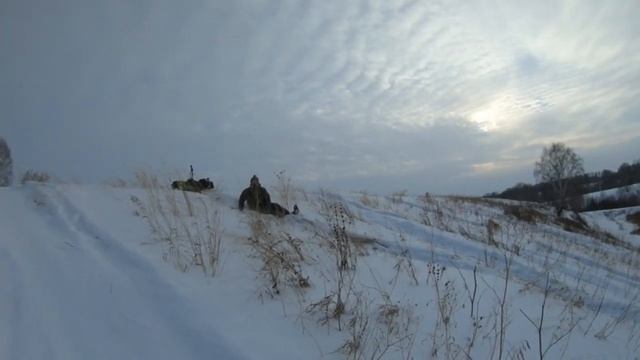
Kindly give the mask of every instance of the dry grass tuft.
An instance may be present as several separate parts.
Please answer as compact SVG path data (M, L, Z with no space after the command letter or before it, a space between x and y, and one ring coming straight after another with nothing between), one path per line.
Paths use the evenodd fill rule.
M25 184L28 182L36 182L45 183L50 181L51 177L48 173L40 171L31 170L27 170L22 176L21 180L21 184Z
M640 235L640 211L636 211L636 212L629 214L626 216L626 220L633 224L637 227L631 234Z
M403 203L404 201L404 199L407 195L408 191L406 189L404 190L394 192L390 195L390 199L392 203L397 204Z
M136 213L146 220L155 238L164 248L163 258L172 263L179 270L186 271L193 266L201 268L204 273L215 277L219 267L222 244L222 223L219 214L211 201L206 201L199 195L195 196L183 192L184 202L180 202L176 196L177 192L161 186L157 176L139 170L136 174L136 181L145 191L145 196L141 198L132 195L131 200L137 208ZM194 204L193 199L198 199Z
M496 239L498 234L501 229L501 227L499 223L492 219L489 219L486 226L487 229L488 243L493 246L498 246L498 243Z
M350 234L349 238L352 246L355 250L358 255L368 255L368 247L375 250L378 246L382 246L380 242L375 238L354 234Z
M379 208L380 206L378 197L376 195L372 195L367 192L367 191L364 190L360 192L360 202L364 205L371 208Z
M548 216L537 210L533 208L528 206L518 205L505 205L504 210L505 215L508 215L514 217L519 220L532 224L547 222Z
M254 214L249 224L253 235L249 239L249 244L262 263L261 271L268 280L270 284L267 293L272 297L280 294L284 290L283 286L290 286L296 289L305 289L311 286L308 276L304 276L302 266L307 258L303 252L302 245L302 241L286 233L279 235L274 235L270 229L270 225L261 214Z
M592 228L586 222L577 212L572 218L559 217L554 221L566 231L587 236L598 240L604 243L625 248L634 251L639 251L639 249L634 247L630 244L621 240L612 234L608 232Z
M285 207L286 209L290 209L296 201L295 195L295 188L292 180L290 176L288 176L285 170L281 170L275 174L277 181L275 189L280 199L281 205Z
M490 206L488 207L503 206L500 202L493 199L486 198L480 197L465 196L457 195L449 195L444 198L451 200L455 204L462 204L467 203L482 206Z

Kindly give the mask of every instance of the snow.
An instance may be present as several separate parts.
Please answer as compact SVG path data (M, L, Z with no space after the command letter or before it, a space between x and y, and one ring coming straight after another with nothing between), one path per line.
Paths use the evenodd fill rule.
M361 346L355 351L365 359L383 353L381 358L468 358L499 358L500 349L500 317L505 327L502 358L538 358L538 334L526 316L538 322L546 279L550 280L543 327L543 349L564 334L545 358L596 359L638 359L640 309L636 304L640 294L640 241L624 218L628 211L588 213L584 219L593 231L567 231L548 208L537 207L538 221L528 222L513 216L509 207L519 203L457 197L395 198L354 193L337 194L297 190L294 195L302 214L281 219L238 210L235 195L215 191L202 195L159 189L33 183L18 187L0 188L0 354L0 359L337 359L348 357L343 350L358 333ZM258 238L252 227L259 222L265 227L264 237L297 240L304 258L295 266L309 279L310 288L300 288L283 277L277 294L252 241ZM345 271L349 291L344 293L345 314L325 321L329 308L318 304L334 293L340 277L336 267L335 249L331 247L332 226L341 221L330 212L338 202L345 208L344 229L354 245L355 269ZM198 234L213 227L221 237L220 263L214 276L194 263L185 230ZM509 275L504 313L499 312L508 262ZM477 273L477 292L471 315L474 269ZM162 234L165 229L177 245L171 247ZM203 210L220 222L206 223ZM164 228L150 228L154 219ZM616 236L616 243L606 233Z
M590 222L592 227L598 228L608 232L614 235L623 241L627 242L637 247L640 247L640 236L632 234L637 228L637 226L627 221L627 216L640 211L640 206L626 208L589 212L584 215Z

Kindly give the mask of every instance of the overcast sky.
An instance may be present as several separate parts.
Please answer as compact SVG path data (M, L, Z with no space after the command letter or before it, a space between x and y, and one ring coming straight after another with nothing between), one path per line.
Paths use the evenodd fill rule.
M301 186L388 193L394 191L476 194L499 190L519 182L533 182L533 164L545 145L562 140L584 158L586 170L616 169L620 163L640 159L640 1L514 1L472 0L365 1L323 0L314 1L176 0L0 0L0 133L12 147L16 169L46 170L64 180L97 183L117 177L130 178L135 169L151 168L161 172L184 171L193 163L197 175L209 177L233 192L244 186L255 172L268 184L274 182L274 172L283 169Z

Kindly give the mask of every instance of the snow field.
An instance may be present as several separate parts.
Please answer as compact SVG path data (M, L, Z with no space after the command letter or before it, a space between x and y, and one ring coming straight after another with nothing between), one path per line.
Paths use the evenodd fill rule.
M291 195L301 208L301 215L280 219L237 210L235 195L221 193L187 194L150 186L138 189L85 186L31 184L23 187L0 189L0 276L4 285L0 291L0 326L0 358L15 359L137 358L152 359L293 359L530 358L539 358L538 325L544 302L541 344L546 358L635 358L639 344L637 299L640 295L637 236L628 234L623 245L607 243L603 224L598 232L571 232L550 219L551 211L540 207L540 221L526 222L512 215L515 203L451 197L383 197L359 194L311 193L297 190ZM607 222L607 214L588 214L586 221L592 229ZM220 245L214 262L204 249L211 238ZM340 271L340 260L346 259L347 266Z

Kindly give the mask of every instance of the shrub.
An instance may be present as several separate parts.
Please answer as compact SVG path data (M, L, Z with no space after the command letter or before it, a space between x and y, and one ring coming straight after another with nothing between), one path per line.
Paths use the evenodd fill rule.
M253 213L250 220L251 236L248 240L252 249L262 263L261 271L270 284L266 293L272 297L282 294L283 286L289 286L298 290L310 287L309 276L304 275L302 266L306 260L306 256L303 251L301 240L293 237L287 233L276 235L271 231L268 219L259 214Z
M364 190L360 192L360 202L364 205L371 208L379 208L379 201L376 195L371 195L365 190Z
M44 183L48 182L51 178L49 174L45 172L41 172L32 170L27 170L23 175L21 179L21 184L25 184L28 182L37 182Z
M400 190L402 191L397 191L392 193L390 197L392 203L397 204L401 203L404 201L404 197L406 197L408 192L407 190Z
M281 170L281 171L275 174L277 179L276 191L278 194L283 206L288 209L296 202L295 195L295 189L291 177L287 175L285 170Z
M519 220L532 224L546 221L545 220L546 216L542 213L535 209L530 207L518 205L508 205L504 207L504 211L505 215L509 215L514 217Z
M139 208L136 213L144 218L149 225L153 235L163 247L163 258L172 263L179 270L186 271L192 266L201 268L203 273L213 276L217 274L220 264L223 229L220 215L211 199L207 202L203 196L190 194L183 192L184 202L180 201L175 192L165 187L160 187L158 177L139 170L136 174L136 181L144 189L146 194L142 199L132 195L131 201Z
M640 235L640 211L636 211L636 212L628 214L626 217L626 220L636 225L637 228L631 234Z

